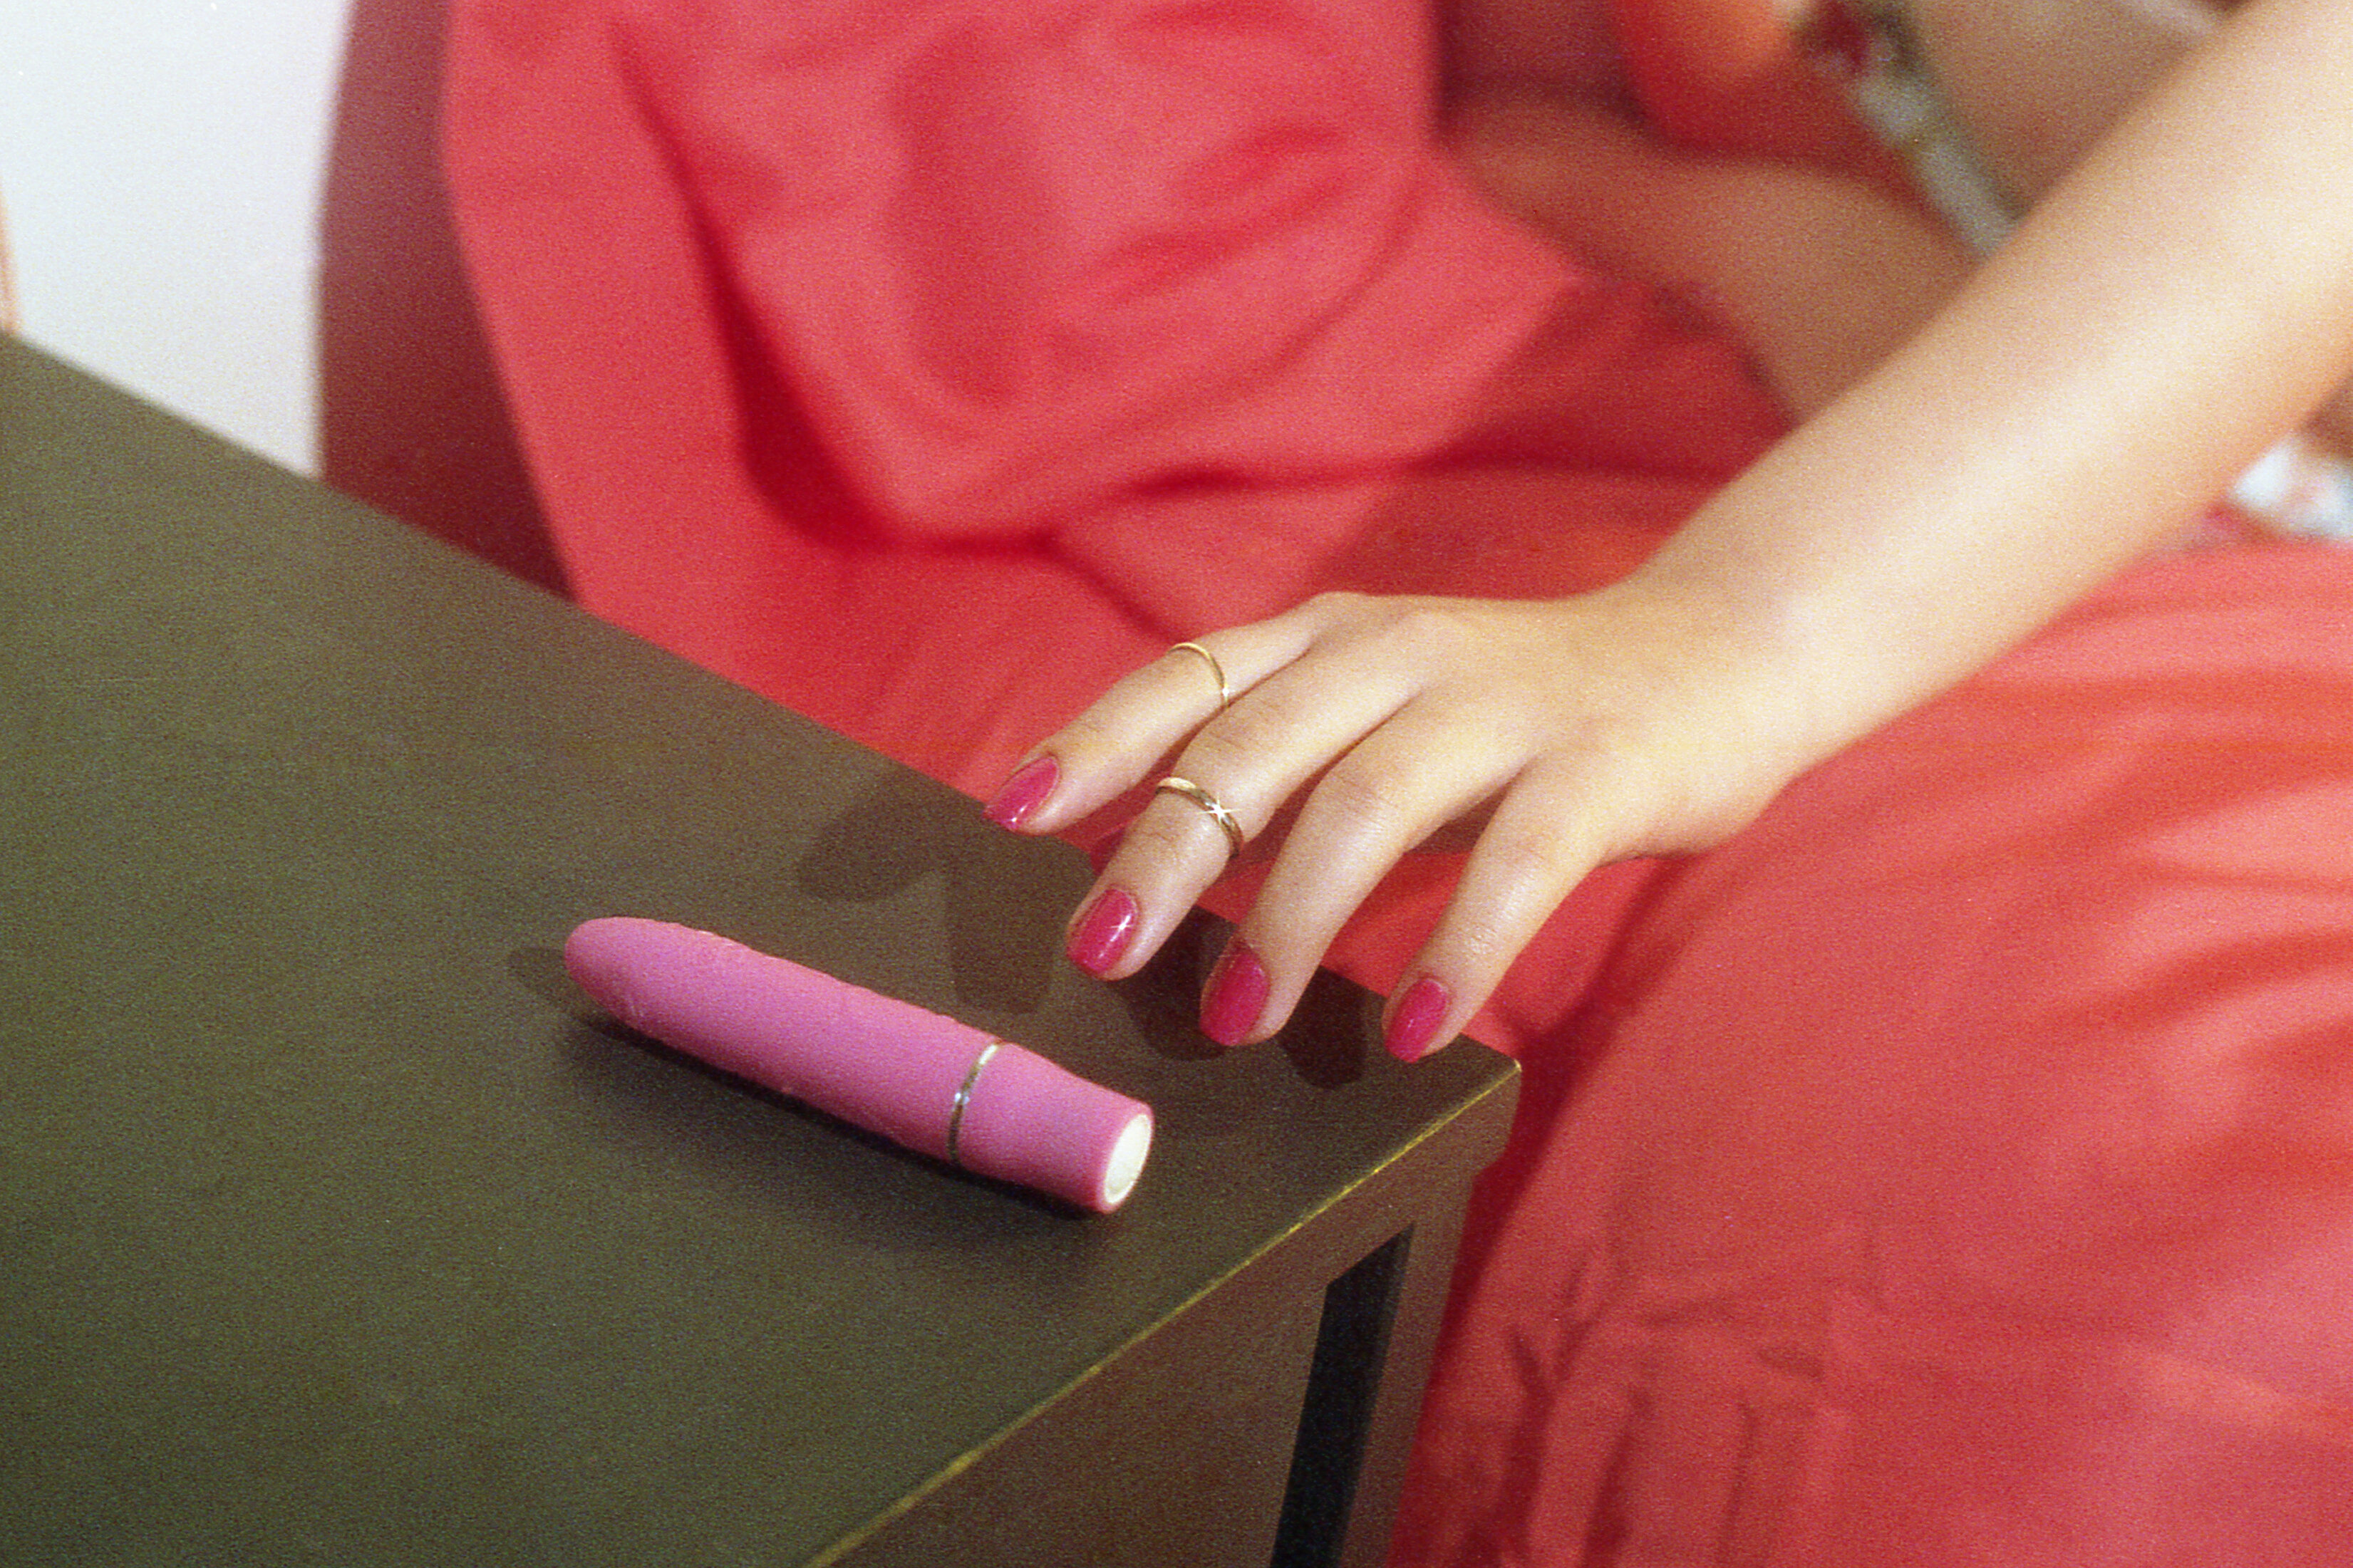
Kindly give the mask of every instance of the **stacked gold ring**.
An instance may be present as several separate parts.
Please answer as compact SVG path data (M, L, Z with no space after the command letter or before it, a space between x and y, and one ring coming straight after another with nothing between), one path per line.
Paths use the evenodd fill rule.
M1153 790L1177 795L1202 810L1223 832L1229 843L1231 855L1238 858L1242 852L1246 842L1245 834L1238 819L1212 793L1193 781L1172 774L1156 782Z

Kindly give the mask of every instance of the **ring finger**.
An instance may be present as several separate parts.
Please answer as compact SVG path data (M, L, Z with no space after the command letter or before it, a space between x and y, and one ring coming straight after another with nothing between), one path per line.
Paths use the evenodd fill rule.
M1405 700L1409 689L1403 676L1369 670L1345 681L1316 674L1313 658L1293 663L1267 679L1194 734L1138 813L1070 928L1069 954L1082 967L1104 978L1124 978L1148 959L1250 838L1265 830L1285 804L1335 758L1384 721Z
M1268 984L1255 1015L1245 1017L1247 998L1209 996L1204 1016L1242 1044L1280 1028L1345 922L1406 855L1443 826L1500 794L1521 765L1520 754L1504 746L1468 744L1460 718L1411 702L1364 739L1315 784L1233 941L1257 961Z

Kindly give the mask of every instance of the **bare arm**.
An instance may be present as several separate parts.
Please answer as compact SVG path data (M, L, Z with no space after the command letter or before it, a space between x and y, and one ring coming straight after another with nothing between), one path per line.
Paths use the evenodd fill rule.
M2353 368L2353 118L2294 106L2339 103L2353 88L2353 8L2337 0L2272 0L2248 8L2128 116L1933 321L1880 369L1727 489L1655 562L1652 579L1718 598L1731 614L1772 616L1791 656L1836 678L1851 706L1831 720L1835 745L1961 678L2178 526L2274 438L2301 421Z
M1390 1004L1391 1047L1407 1057L1459 1029L1571 886L1606 859L1705 847L1742 826L1796 774L1979 668L2191 515L2353 369L2353 117L2290 106L2342 104L2353 92L2353 6L2337 0L2261 0L2240 13L2126 120L1914 340L1714 500L1639 574L1605 592L1552 603L1321 598L1286 616L1205 637L1241 695L1222 715L1188 654L1148 665L1042 746L1050 788L997 814L1029 831L1060 829L1170 767L1208 786L1254 834L1297 817L1205 1001L1205 1025L1227 1044L1265 1037L1284 1018L1338 926L1398 856L1453 822L1483 824L1457 894ZM1193 804L1161 795L1145 807L1073 923L1073 952L1105 975L1139 967L1226 862L1222 834Z

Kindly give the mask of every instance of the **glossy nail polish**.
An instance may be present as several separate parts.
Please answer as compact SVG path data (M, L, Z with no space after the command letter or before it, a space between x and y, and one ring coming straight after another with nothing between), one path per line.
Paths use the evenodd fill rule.
M1202 1005L1201 1025L1202 1032L1219 1046L1229 1047L1239 1045L1258 1023L1270 994L1270 980L1261 960L1245 944L1238 941L1230 942L1208 980Z
M1139 920L1140 909L1134 896L1123 889L1110 888L1098 896L1074 927L1068 941L1067 952L1073 963L1099 977L1111 969L1126 951Z
M1051 755L1039 755L1018 770L1005 784L986 808L987 818L1003 827L1017 828L1050 796L1059 780L1059 764Z
M1433 978L1424 975L1407 990L1393 1012L1384 1042L1390 1054L1406 1062L1416 1062L1430 1052L1452 1000L1447 987Z

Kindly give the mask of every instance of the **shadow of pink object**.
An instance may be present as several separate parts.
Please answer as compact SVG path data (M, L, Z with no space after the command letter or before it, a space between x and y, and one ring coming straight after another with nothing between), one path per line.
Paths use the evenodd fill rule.
M700 930L650 920L614 917L585 921L565 942L565 963L575 980L630 1027L737 1076L776 1089L920 1152L1103 1213L1116 1208L1133 1189L1148 1151L1153 1123L1150 1107L1071 1073L1038 1054L944 1016Z

